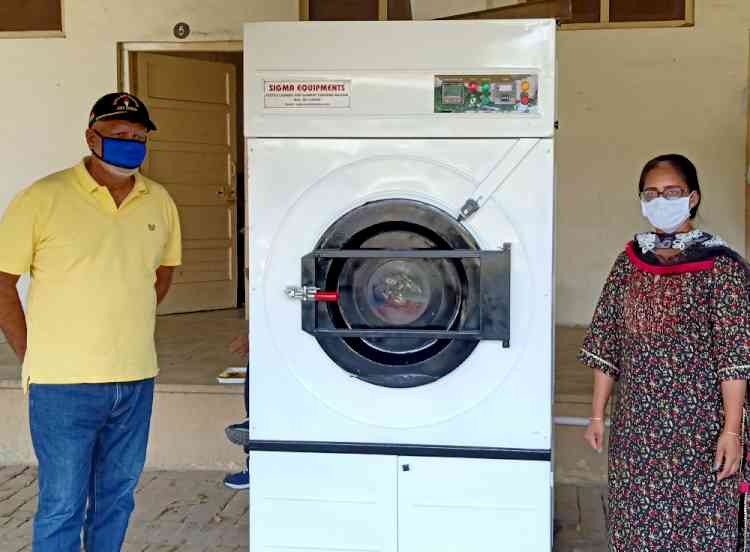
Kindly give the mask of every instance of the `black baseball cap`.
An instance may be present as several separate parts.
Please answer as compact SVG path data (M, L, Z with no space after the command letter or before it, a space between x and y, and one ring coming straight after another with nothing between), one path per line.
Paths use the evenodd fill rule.
M131 94L120 92L108 94L102 97L94 104L89 117L89 129L96 121L107 120L126 120L143 124L148 131L156 131L156 125L151 121L147 108L143 102Z

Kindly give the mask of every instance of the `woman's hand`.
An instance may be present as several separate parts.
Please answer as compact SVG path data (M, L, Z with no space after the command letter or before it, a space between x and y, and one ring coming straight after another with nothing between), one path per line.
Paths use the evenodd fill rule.
M237 337L231 342L230 347L230 352L246 357L249 353L249 338L247 334L244 334Z
M604 422L601 420L591 420L589 425L585 433L584 438L591 447L599 453L601 453L603 449L604 439Z
M742 454L740 438L736 435L723 431L719 438L712 472L719 472L716 480L721 481L733 476L738 472Z

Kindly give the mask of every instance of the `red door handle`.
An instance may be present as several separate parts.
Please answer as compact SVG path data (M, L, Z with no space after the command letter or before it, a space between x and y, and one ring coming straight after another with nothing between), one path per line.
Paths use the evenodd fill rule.
M338 302L339 298L339 291L316 291L314 297L314 301L333 302Z

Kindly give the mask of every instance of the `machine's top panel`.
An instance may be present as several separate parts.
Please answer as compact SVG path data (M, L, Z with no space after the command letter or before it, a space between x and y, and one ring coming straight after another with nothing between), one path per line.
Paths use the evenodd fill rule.
M353 22L252 23L245 26L245 134L249 137L419 137L448 138L473 137L546 137L554 134L556 84L555 80L555 20L517 20L511 21Z

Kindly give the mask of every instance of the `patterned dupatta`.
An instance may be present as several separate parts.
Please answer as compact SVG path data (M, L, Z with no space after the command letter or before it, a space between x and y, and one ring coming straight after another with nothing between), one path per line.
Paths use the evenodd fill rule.
M743 265L748 273L750 284L750 267L742 256L730 248L726 242L719 237L700 230L694 230L688 233L672 234L641 233L635 236L634 240L627 244L626 251L630 260L636 268L649 273L664 275L706 271L713 270L716 259L723 256L731 258ZM677 249L680 253L667 261L663 260L656 255L656 249Z

